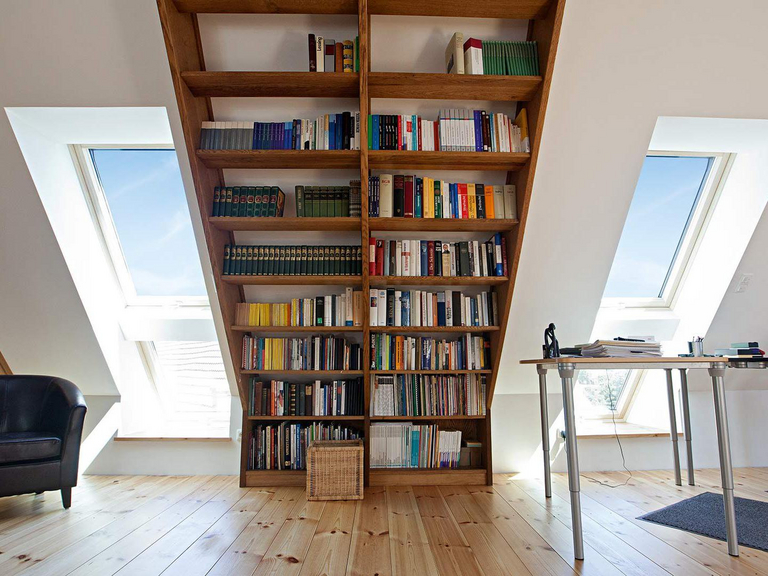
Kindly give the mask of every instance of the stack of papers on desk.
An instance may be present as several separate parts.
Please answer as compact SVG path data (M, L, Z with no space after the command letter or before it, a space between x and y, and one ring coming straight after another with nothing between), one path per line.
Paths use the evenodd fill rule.
M662 356L660 343L651 340L641 341L613 340L598 340L593 343L580 346L583 357L591 357L595 358L610 357L624 358L639 357L658 357Z

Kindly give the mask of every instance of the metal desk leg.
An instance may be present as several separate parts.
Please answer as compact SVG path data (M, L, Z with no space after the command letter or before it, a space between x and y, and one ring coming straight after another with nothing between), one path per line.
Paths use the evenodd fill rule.
M574 548L574 555L577 560L584 560L582 520L581 515L579 470L574 410L573 389L574 363L559 363L558 368L562 384L565 427L566 436L565 440L570 497Z
M665 369L667 385L670 425L670 434L673 450L675 484L681 487L681 474L678 439L676 415L672 377L672 369Z
M537 367L539 378L540 404L541 427L544 467L545 497L550 499L552 494L551 487L550 453L549 430L548 408L547 401L547 384L546 382L547 368Z
M687 376L687 369L679 369L680 375L682 399L683 425L684 427L684 435L686 446L688 485L695 486L694 473L693 455L692 448L692 437L690 415L689 398Z
M725 363L716 363L708 370L712 380L720 462L721 476L723 492L728 551L730 555L735 556L739 555L734 499L734 489L728 425L724 384Z

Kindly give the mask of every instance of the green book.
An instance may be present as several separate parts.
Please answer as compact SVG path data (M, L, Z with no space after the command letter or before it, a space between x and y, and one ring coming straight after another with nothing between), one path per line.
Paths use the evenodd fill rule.
M277 256L278 264L277 273L280 275L287 275L287 271L286 246L279 246L277 249Z
M255 275L263 275L264 263L264 246L259 246L255 251Z
M243 271L242 270L243 255L242 250L242 246L237 246L235 252L236 253L235 258L236 263L235 266L235 273L238 275L242 275Z
M342 207L341 212L338 216L347 217L350 215L350 202L351 186L345 186L341 188L342 200Z
M334 204L332 216L336 217L340 217L344 214L343 195L344 197L343 187L334 187L333 190Z
M232 216L232 200L233 202L232 187L226 187L226 196L225 203L224 212L221 216Z
M270 196L269 211L268 216L273 217L277 216L278 204L278 197L280 190L278 186L273 186L270 190Z
M213 197L213 201L212 216L216 218L219 214L220 196L221 188L217 186L214 189Z
M297 217L304 217L304 186L298 185L295 188L296 214Z
M320 187L320 217L329 217L331 214L331 200L330 193L328 187Z
M254 253L254 246L248 246L246 251L245 274L249 275L253 275Z
M239 194L239 203L238 216L242 217L246 216L247 203L247 199L248 187L240 187Z
M230 216L235 217L239 216L240 191L240 187L233 187L232 190L232 199Z
M223 261L223 275L230 275L230 269L231 257L230 255L231 247L228 243L227 245L225 245Z
M262 189L261 215L263 217L269 216L270 191L270 187L264 186Z
M368 150L372 150L373 148L373 124L372 115L368 114L368 135L367 133L368 140Z
M259 186L255 186L254 199L253 216L258 217L262 216L261 207L262 201L263 187Z
M250 217L254 217L255 203L255 187L248 187L247 190L246 211L245 216Z

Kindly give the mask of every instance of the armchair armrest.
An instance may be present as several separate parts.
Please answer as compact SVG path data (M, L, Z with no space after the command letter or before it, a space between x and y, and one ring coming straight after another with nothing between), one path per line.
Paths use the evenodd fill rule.
M48 386L42 403L41 424L47 431L54 433L60 438L62 443L61 454L61 477L62 486L76 486L80 445L84 420L87 408L82 393L72 382L61 378L52 378Z

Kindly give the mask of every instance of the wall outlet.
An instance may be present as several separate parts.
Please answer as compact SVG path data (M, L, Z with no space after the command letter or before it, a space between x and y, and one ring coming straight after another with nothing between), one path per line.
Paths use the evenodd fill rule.
M740 275L740 276L736 284L735 292L742 293L746 291L753 276L753 273L744 273Z

